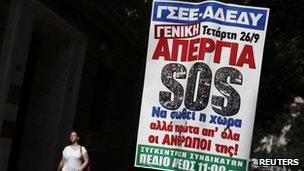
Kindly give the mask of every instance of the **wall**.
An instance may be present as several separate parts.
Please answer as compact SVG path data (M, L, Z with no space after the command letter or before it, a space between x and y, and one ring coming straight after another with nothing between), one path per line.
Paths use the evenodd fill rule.
M77 111L74 122L74 128L82 133L82 143L88 148L96 170L109 170L113 167L118 170L125 170L131 165L130 161L132 157L132 150L135 140L137 130L139 105L141 94L141 74L144 72L140 66L130 64L132 54L122 47L119 51L111 48L107 49L106 52L96 52L90 48L85 59L78 100Z
M5 156L8 156L10 151L10 147L12 140L13 133L15 126L15 119L16 115L10 115L13 113L17 111L16 100L18 95L18 91L19 91L17 87L12 86L10 90L16 94L12 93L9 99L10 103L7 106L5 114L4 112L0 114L0 149L1 153L0 158L0 170L6 170L6 165L9 159ZM10 2L7 0L0 0L0 55L2 52L3 44L7 22ZM2 99L0 102L0 106L3 106L4 102L5 103L1 97L0 99ZM0 61L3 61L1 56Z
M93 170L125 170L132 169L133 162L135 155L135 147L139 115L139 109L140 105L145 64L145 53L146 49L143 44L137 41L134 35L134 30L124 22L111 9L100 1L100 5L96 1L76 1L80 3L67 4L68 7L47 1L46 3L55 11L80 30L88 37L88 49L85 58L82 75L73 129L77 130L81 135L80 141L82 145L86 146L89 151L92 164ZM62 144L61 150L68 144L68 139L66 139L66 144ZM98 9L92 8L97 6Z
M51 142L49 149L49 156L41 155L45 157L39 157L39 161L40 165L35 164L37 170L53 170L55 163L57 164L59 154L58 145L61 144L64 137L67 133L67 129L71 128L74 115L77 96L84 52L86 48L86 38L79 32L43 5L36 1L26 0L14 0L2 9L2 1L0 0L1 4L1 12L9 11L10 15L0 15L1 19L9 20L5 30L5 38L2 39L2 49L0 61L0 149L1 153L0 158L0 170L7 171L7 164L10 157L15 156L10 154L21 154L15 150L21 148L22 153L21 158L30 160L34 162L33 158L40 156L30 152L29 148L24 148L24 145L41 149L41 144ZM51 51L61 55L59 64L50 65L51 62L44 64L49 67L56 65L58 69L46 69L46 73L50 73L51 77L44 77L49 79L56 78L54 82L50 82L51 86L50 96L42 96L50 102L45 102L30 111L32 113L30 122L25 127L29 129L24 129L20 121L21 116L25 116L22 114L17 116L20 100L22 94L25 70L28 59L28 51L30 44L32 32L35 32L34 27L37 29L37 22L45 21L50 31L38 34L45 34L57 40L56 36L69 40L63 45L55 42L57 46L62 47ZM23 140L20 135L15 133L15 129L22 133L27 130L25 138L29 141L21 147L18 143ZM18 155L17 156L9 166L16 167ZM41 125L40 129L30 130L36 122L36 125ZM41 49L50 55L47 51L53 50L51 48ZM33 170L30 167L22 168L18 170ZM55 90L60 83L60 91ZM48 138L43 138L47 132L49 134ZM64 68L64 74L61 73L61 68ZM40 107L44 110L35 110ZM50 56L51 60L54 60L53 56ZM42 155L38 150L34 150ZM22 162L26 164L31 162ZM39 56L47 56L43 54ZM40 31L43 30L38 27ZM55 112L57 116L53 115ZM59 79L64 81L58 81Z

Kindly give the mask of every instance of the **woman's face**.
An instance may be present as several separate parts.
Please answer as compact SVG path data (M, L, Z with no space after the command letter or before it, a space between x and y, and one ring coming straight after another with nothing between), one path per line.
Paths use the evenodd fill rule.
M73 143L77 141L78 141L79 138L76 132L72 132L70 135L70 141Z

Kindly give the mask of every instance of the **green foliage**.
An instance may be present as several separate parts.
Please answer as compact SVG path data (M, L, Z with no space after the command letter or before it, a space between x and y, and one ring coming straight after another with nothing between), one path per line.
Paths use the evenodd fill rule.
M289 104L295 96L300 96L304 97L304 69L303 71L304 57L303 43L304 37L303 32L304 26L303 22L304 16L304 5L303 1L285 1L281 0L261 1L253 1L249 5L265 6L270 8L270 16L264 53L258 103L255 123L255 127L253 141L253 148L255 148L259 145L258 142L262 137L268 134L278 135L286 122L290 114L289 109ZM281 151L288 155L293 152L291 150L297 148L297 142L304 136L298 132L294 132L292 136L293 137L288 144L286 149ZM293 156L299 155L301 151L297 150ZM303 118L304 112L299 118ZM303 129L303 126L298 128ZM302 122L300 120L295 122ZM294 128L290 131L293 132Z

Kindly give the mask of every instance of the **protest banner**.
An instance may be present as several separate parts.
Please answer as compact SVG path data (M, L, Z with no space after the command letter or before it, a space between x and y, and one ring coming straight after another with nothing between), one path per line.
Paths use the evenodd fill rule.
M243 171L247 170L252 138L254 120L258 89L269 10L265 8L228 4L214 1L207 1L199 3L194 3L157 0L153 1L145 76L135 162L135 167L152 168L161 170L218 171Z

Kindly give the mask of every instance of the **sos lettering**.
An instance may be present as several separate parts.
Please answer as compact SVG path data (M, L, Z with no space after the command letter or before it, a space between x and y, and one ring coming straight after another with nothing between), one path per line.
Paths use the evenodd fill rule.
M223 96L211 95L211 108L218 114L224 116L232 116L237 114L240 108L241 98L239 94L230 84L242 85L243 81L242 73L237 69L230 67L224 67L220 68L215 72L214 77L210 68L208 65L202 62L197 62L190 68L189 73L184 65L177 63L171 63L164 66L161 75L162 84L171 91L159 91L159 103L165 108L171 110L175 110L179 108L184 100L185 107L190 110L195 111L200 111L206 108L209 102L211 84L213 78L215 87ZM157 60L162 59L169 61L195 61L204 60L207 53L213 53L213 63L221 63L222 57L222 52L223 48L229 48L230 50L228 64L232 66L243 67L247 66L251 69L255 69L256 67L254 55L252 46L245 44L238 55L239 47L237 43L221 41L215 41L209 38L183 39L172 39L171 52L169 48L168 39L160 38L153 55L152 59ZM186 89L177 81L180 79L186 79L188 73L188 77ZM180 58L178 58L178 54L182 54ZM173 94L173 98L171 99L172 94Z
M188 76L187 85L185 90L178 80L182 79L186 79L187 75L187 70L185 66L181 64L177 63L170 63L164 66L161 73L161 80L164 86L168 88L171 91L159 91L159 101L162 106L167 109L172 110L177 110L181 105L183 101L187 109L194 111L200 111L206 108L208 104L210 95L210 90L212 82L212 72L209 66L202 62L198 62L193 64L189 71ZM223 67L218 69L215 73L214 78L214 84L216 88L223 96L212 95L211 102L212 109L218 114L224 116L232 116L237 114L240 108L241 98L239 94L230 84L242 85L243 81L243 77L241 72L235 68L229 67ZM225 97L227 101L226 105L224 105ZM173 98L170 97L173 95Z

